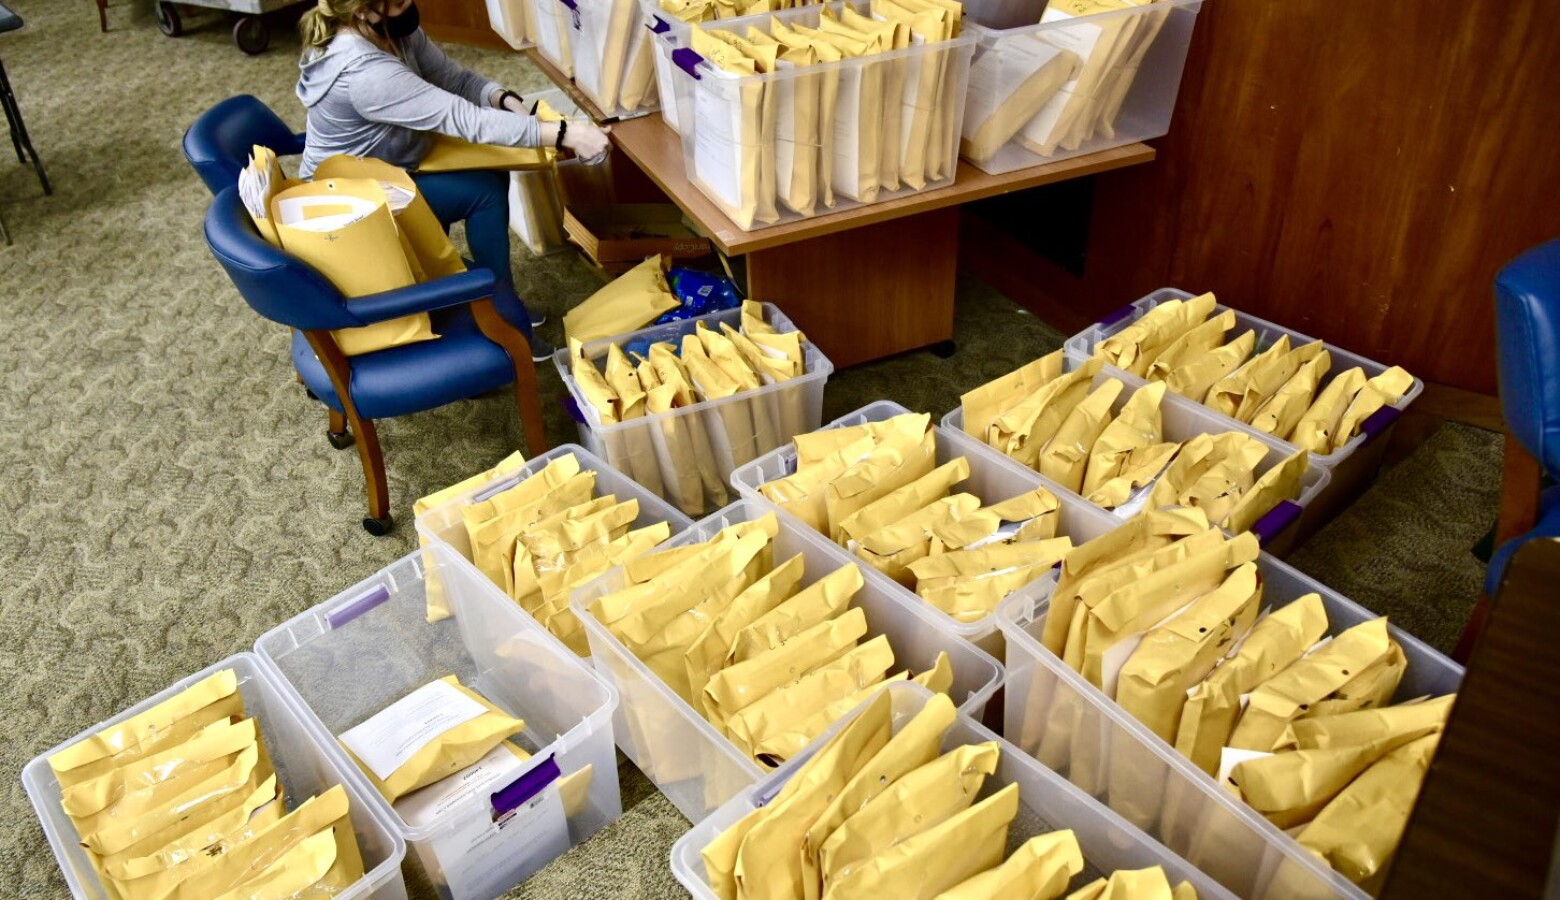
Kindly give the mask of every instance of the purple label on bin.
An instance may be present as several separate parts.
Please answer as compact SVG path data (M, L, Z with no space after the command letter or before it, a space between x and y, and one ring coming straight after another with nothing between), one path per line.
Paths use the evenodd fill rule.
M534 767L511 783L490 795L493 816L495 820L504 816L517 809L536 796L561 776L561 771L554 757L550 756L542 763Z
M1103 328L1111 326L1133 315L1136 311L1136 307L1130 304L1128 304L1109 314L1100 320L1098 325Z
M1401 410L1391 407L1383 407L1375 412L1364 421L1361 430L1366 437L1361 446L1373 441L1393 425L1401 414Z
M562 399L562 405L565 411L570 417L574 421L579 424L585 424L586 420L573 396L565 395Z
M658 16L652 16L652 22L646 25L648 29L656 34L661 34L669 31L671 27L667 21Z
M347 602L326 614L327 622L333 630L342 627L368 611L387 601L390 597L389 589L383 585L379 585L367 592Z
M702 79L697 70L697 66L704 62L704 58L696 52L688 48L678 48L673 50L671 56L673 63L695 79Z
M1258 539L1260 544L1266 545L1301 515L1303 507L1292 501L1284 500L1261 517L1251 529Z

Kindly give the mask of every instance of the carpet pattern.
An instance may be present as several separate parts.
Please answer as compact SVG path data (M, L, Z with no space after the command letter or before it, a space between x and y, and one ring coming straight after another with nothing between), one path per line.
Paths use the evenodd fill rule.
M0 517L0 708L10 736L0 747L0 881L9 897L58 897L66 890L21 787L18 772L29 758L188 674L249 646L263 631L371 574L413 548L412 499L485 467L519 444L520 432L512 401L489 397L381 424L397 531L381 540L362 532L362 478L355 453L332 451L324 439L326 415L292 379L286 332L250 313L203 245L199 223L209 197L178 151L182 131L201 110L234 93L253 92L297 126L303 115L292 94L298 43L284 32L266 56L243 57L219 21L172 41L157 33L145 4L115 5L110 34L98 34L92 7L76 0L12 1L28 27L0 37L0 51L57 193L44 199L31 173L0 153L0 206L17 243L0 249L0 297L9 338L0 356ZM1483 567L1467 552L1494 519L1500 438L1471 428L1445 426L1295 557L1300 567L1448 650L1479 584ZM960 283L957 355L945 362L922 352L837 374L827 388L827 418L883 397L942 415L963 391L1059 345L1062 336L978 283ZM526 898L680 896L665 860L686 822L632 767L623 765L625 817L510 894ZM516 277L524 297L554 317L543 333L556 341L560 313L602 283L573 253L535 259L516 249ZM452 55L523 92L544 86L543 77L515 55L452 47ZM541 373L551 439L570 440L574 430L556 402L561 387L548 366Z

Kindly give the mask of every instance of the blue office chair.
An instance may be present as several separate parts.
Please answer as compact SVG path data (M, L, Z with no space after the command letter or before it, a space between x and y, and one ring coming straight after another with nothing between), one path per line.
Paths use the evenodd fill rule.
M1560 486L1539 492L1543 476L1560 477L1560 242L1558 238L1521 254L1498 273L1495 285L1499 393L1507 428L1500 513L1496 531L1497 548L1488 566L1485 589L1453 656L1466 661L1489 612L1489 598L1497 596L1508 563L1522 545L1536 538L1560 537Z
M213 195L236 183L240 170L246 165L253 145L267 146L279 156L291 156L303 153L306 135L293 133L274 111L253 95L239 95L225 100L203 113L187 131L183 141L184 154Z
M493 275L483 269L349 301L313 268L263 240L237 195L236 182L255 144L267 146L283 157L303 152L304 136L293 133L271 109L252 95L226 99L201 115L185 134L183 145L186 157L215 196L204 226L208 244L247 302L262 316L295 329L291 355L301 383L329 409L328 441L339 449L357 444L365 475L369 513L362 524L371 534L384 535L393 527L381 449L372 420L423 411L514 384L527 443L532 454L547 450L534 367L526 337L496 310L491 300ZM418 312L430 312L440 339L349 358L342 353L330 332Z

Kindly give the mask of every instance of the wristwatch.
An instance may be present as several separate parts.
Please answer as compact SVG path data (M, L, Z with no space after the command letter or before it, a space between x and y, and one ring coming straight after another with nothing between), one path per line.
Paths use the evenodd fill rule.
M559 121L559 127L555 143L555 149L562 151L564 145L564 141L568 125L568 119L563 119Z

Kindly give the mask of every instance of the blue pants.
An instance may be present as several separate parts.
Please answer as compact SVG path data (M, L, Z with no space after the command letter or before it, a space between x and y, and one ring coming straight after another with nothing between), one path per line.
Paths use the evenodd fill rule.
M465 221L467 241L476 267L492 270L495 280L494 303L499 312L529 339L533 336L529 312L514 290L510 263L508 207L509 175L504 172L485 170L413 174L413 180L446 231L456 221Z

